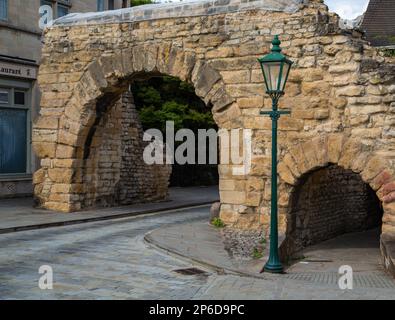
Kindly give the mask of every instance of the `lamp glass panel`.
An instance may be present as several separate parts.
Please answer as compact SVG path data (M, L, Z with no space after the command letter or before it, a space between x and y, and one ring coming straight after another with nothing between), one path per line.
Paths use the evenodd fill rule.
M269 91L274 91L278 90L278 82L280 73L280 69L281 63L279 62L269 62L263 64L263 68L264 74L268 88L266 89Z
M287 63L284 63L283 65L281 81L279 90L284 91L287 78L287 76L289 72L291 65Z

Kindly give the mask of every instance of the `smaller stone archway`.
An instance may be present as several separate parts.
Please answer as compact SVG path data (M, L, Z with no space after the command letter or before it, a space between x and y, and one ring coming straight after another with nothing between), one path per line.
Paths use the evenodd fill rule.
M288 235L291 239L291 252L297 252L309 246L341 235L346 233L366 231L375 228L381 228L381 222L383 213L381 203L370 186L363 181L359 174L355 173L351 170L347 170L337 165L330 164L326 167L317 169L304 175L300 180L291 196L289 218L287 222Z
M285 223L281 227L285 235L285 239L281 246L281 253L284 259L288 259L305 246L334 237L343 233L362 230L376 226L381 227L381 247L385 261L384 239L390 238L394 228L391 223L394 219L395 212L393 203L395 179L390 160L383 155L375 152L374 146L363 144L359 139L348 136L342 133L333 133L328 135L317 137L309 141L292 146L279 164L280 188L287 191L287 205L282 208L285 215ZM327 205L321 201L346 201L348 196L360 209L354 208L347 217L342 216L350 208L344 203L331 203L329 210L338 210L328 216L321 214L329 211L321 207ZM323 194L331 189L334 194L330 196ZM371 215L372 210L377 213Z

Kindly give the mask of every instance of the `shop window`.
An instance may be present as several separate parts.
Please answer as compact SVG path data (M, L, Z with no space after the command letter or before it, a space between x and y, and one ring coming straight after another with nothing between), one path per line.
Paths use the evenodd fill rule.
M0 20L7 20L8 18L8 0L0 0Z
M0 177L18 174L26 174L30 172L30 167L29 163L30 155L30 144L29 140L30 134L30 113L28 95L30 91L27 84L22 83L20 88L12 87L15 81L5 81L1 80L4 86L2 89L0 86Z
M27 111L22 109L0 108L0 174L9 174L26 173L27 169L27 115Z
M115 9L114 0L109 0L108 3L108 10L114 10Z

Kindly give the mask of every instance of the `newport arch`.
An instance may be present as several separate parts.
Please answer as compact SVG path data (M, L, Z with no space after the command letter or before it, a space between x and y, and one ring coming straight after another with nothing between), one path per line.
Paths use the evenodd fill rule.
M154 75L170 75L192 83L198 95L211 109L219 129L248 129L252 131L251 158L251 169L242 175L234 175L233 164L219 164L221 206L219 215L227 225L243 229L260 228L268 230L270 211L270 120L259 115L259 110L270 107L270 99L265 95L262 74L256 58L267 53L273 36L279 33L284 53L295 62L280 107L292 109L292 115L281 117L279 125L280 228L286 232L289 203L293 188L302 175L331 164L356 172L376 193L383 206L382 239L395 240L395 186L391 179L394 170L395 142L393 133L395 98L395 67L393 59L385 57L367 43L360 33L343 30L339 27L339 17L332 13L320 0L259 0L246 2L238 0L214 1L203 0L195 3L176 3L157 6L153 5L96 14L75 14L57 20L52 27L45 30L42 62L39 72L39 83L42 94L40 115L33 127L33 145L37 155L41 160L41 169L34 174L35 195L42 207L65 212L78 211L82 206L84 159L90 156L87 148L101 114L118 99L133 79ZM363 167L354 168L349 162L358 163L365 155L368 160ZM339 159L322 160L339 149Z

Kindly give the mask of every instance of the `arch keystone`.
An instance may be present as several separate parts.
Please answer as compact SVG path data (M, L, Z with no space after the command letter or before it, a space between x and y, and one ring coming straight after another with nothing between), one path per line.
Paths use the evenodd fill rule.
M328 161L331 163L337 163L339 159L342 149L345 138L343 134L341 133L335 133L333 134L329 134L328 139Z
M342 148L338 162L338 165L341 166L346 169L349 169L354 161L357 154L359 154L361 149L361 144L359 140L355 138L351 138L346 141L345 142Z
M326 135L322 135L314 138L313 137L312 144L315 150L315 153L317 161L317 165L321 167L326 166L328 163L328 139Z
M307 171L310 171L320 166L319 165L317 158L316 153L315 143L312 141L307 141L302 144L302 149L304 153L305 161L307 165Z

